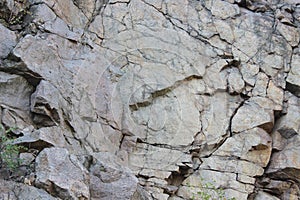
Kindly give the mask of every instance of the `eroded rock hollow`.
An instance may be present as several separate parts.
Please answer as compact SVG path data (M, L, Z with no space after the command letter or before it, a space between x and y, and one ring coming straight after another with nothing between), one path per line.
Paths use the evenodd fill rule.
M300 53L299 45L300 31L300 2L296 0L136 0L1 0L0 5L0 98L1 140L0 199L31 199L176 200L218 198L245 200L249 199L262 200L298 200L300 196Z

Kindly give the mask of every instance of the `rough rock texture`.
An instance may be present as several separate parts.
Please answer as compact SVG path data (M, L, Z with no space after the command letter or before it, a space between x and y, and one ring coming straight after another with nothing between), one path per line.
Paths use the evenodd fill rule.
M0 180L0 198L4 200L8 200L27 199L46 200L56 200L58 199L53 197L45 191L41 189L39 189L35 187L9 181Z
M89 194L88 180L89 178L87 173L84 168L78 160L75 155L70 155L66 149L56 148L46 148L40 152L36 159L36 185L44 188L50 193L57 193L57 197L58 196L64 199L72 198L73 199L89 199L90 195Z
M16 170L8 169L2 157L0 161L0 199L73 199L168 200L201 199L199 192L204 191L213 196L219 188L227 198L264 200L289 199L300 199L300 3L295 0L223 0L29 0L2 0L0 7L0 123L11 139L10 144L25 146L19 155L21 161Z

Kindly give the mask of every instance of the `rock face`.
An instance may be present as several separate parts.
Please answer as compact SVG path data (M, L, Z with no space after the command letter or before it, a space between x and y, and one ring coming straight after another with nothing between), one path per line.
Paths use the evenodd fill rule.
M212 197L261 200L268 199L300 199L300 4L296 1L200 0L97 0L93 1L73 0L31 0L25 1L5 0L0 3L0 109L1 135L11 138L8 143L1 139L0 186L1 199L73 199L167 200L201 199L204 194ZM10 169L3 155L5 145L26 146L18 153L21 160L15 170Z
M7 181L1 180L0 183L0 195L1 199L6 200L29 199L28 198L40 200L44 199L45 200L58 200L58 199L53 197L45 191L41 189L35 188L37 187L29 186L24 184L16 183L11 181Z
M40 152L36 159L36 185L45 188L49 193L53 193L57 192L57 196L67 200L69 198L74 199L89 199L90 195L89 194L88 180L89 178L87 173L85 169L74 155L70 155L66 149L54 148L46 148Z

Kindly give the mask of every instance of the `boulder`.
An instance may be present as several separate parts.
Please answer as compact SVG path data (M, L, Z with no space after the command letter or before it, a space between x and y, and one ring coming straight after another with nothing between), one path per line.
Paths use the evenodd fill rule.
M49 193L60 198L65 199L71 198L72 199L90 199L89 182L90 177L87 171L84 167L79 161L75 155L69 154L68 150L62 148L47 148L40 152L36 159L36 186L45 189Z

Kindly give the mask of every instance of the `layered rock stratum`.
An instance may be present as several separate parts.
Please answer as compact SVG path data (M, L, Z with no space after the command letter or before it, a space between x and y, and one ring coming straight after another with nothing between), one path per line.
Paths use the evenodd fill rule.
M35 199L166 200L201 199L206 192L213 196L216 191L222 191L227 199L283 200L296 200L300 198L300 53L299 45L300 35L300 2L296 0L147 0L1 0L0 5L0 115L2 128L10 131L11 144L28 147L19 152L20 162L15 171L8 168L1 159L0 199Z

